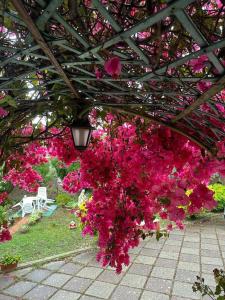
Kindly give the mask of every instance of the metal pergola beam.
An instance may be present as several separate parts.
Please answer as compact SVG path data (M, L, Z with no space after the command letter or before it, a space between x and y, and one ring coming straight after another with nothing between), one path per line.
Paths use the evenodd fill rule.
M37 28L29 14L27 12L21 0L12 0L12 2L14 6L20 15L23 20L26 24L37 43L41 46L40 47L52 63L56 69L62 77L65 82L74 96L78 99L79 99L79 94L73 86L70 81L66 74L50 49Z
M225 83L225 76L221 77L210 89L205 92L196 100L189 106L183 111L175 117L172 121L174 123L178 121L183 118L189 114L197 108L202 104L207 101L218 93L223 89L224 89Z
M99 50L108 48L118 43L118 42L123 41L129 38L138 32L140 32L167 17L173 13L177 9L179 9L184 8L196 0L186 0L184 1L176 0L172 2L174 3L169 4L167 8L163 9L157 13L126 30L122 31L122 32L117 34L107 41L83 53L80 57L81 58L85 58L97 53Z
M87 109L87 105L122 109L128 113L139 114L149 117L159 122L163 125L170 126L199 141L199 145L211 150L214 143L224 136L219 124L224 122L223 115L218 107L217 103L225 107L218 94L225 86L223 59L225 43L224 32L220 25L225 17L222 10L214 13L213 17L201 13L201 8L198 0L167 0L168 4L156 5L157 14L147 9L147 1L142 5L137 5L132 1L124 3L122 10L118 1L110 1L106 4L99 0L92 0L92 6L86 5L84 1L70 2L59 0L35 0L31 4L24 0L11 0L19 10L18 16L10 6L3 10L3 19L6 15L5 28L17 36L19 41L8 38L3 33L3 42L0 46L0 65L1 69L0 88L4 94L9 95L14 98L22 111L22 107L31 112L36 107L36 103L41 103L53 111L57 109L59 99L70 105L74 114L73 106L78 105L82 112ZM108 75L104 67L105 61L114 56L118 56L122 65L122 71L119 77L112 77ZM212 21L218 39L207 38L215 33L205 26L204 20L205 16ZM194 66L197 62L196 58L207 55L209 62L205 61L196 74ZM200 85L202 81L213 83L212 87L202 95ZM201 104L207 102L208 112L202 110ZM197 16L203 21L199 27L195 21ZM100 78L96 78L96 67L101 73ZM9 22L13 22L13 27L6 27ZM95 27L100 26L100 31L94 32ZM166 41L164 46L161 39L166 37ZM21 2L24 9L21 15ZM133 16L132 6L136 8ZM73 16L80 16L80 21ZM139 37L143 32L148 34ZM200 46L196 52L196 44ZM194 15L189 13L191 11L195 11ZM89 26L83 26L85 21ZM177 38L184 37L182 41ZM13 112L13 107L8 108ZM73 98L77 99L75 104Z

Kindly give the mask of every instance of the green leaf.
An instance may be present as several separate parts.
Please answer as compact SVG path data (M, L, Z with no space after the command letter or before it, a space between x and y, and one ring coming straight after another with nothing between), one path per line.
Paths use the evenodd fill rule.
M4 97L1 101L1 103L6 103L11 106L16 108L17 106L16 101L10 96L8 95Z
M224 296L220 296L216 298L218 299L216 300L224 300Z
M217 285L215 290L215 294L218 295L221 293L221 289L220 285Z

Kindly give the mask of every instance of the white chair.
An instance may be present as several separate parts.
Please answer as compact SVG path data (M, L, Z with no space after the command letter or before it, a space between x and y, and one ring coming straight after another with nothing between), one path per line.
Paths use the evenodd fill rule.
M38 207L39 205L38 209L41 208L47 207L47 204L50 203L54 203L55 201L56 200L48 199L47 196L47 188L45 187L39 187L38 190L37 196L35 196L39 199L39 203Z
M26 214L31 213L31 214L35 211L35 207L33 201L31 197L24 197L21 202L21 204L20 202L22 212L22 216L23 218Z

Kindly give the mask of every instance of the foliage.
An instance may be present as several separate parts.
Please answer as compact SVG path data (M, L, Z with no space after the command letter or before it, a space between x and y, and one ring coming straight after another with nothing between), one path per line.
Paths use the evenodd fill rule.
M30 231L25 234L20 234L20 232L16 232L13 236L12 240L6 243L0 245L0 256L1 256L8 252L12 253L16 255L20 255L22 262L25 262L35 260L49 256L60 254L63 252L74 251L72 250L83 248L94 245L95 240L91 239L88 237L82 237L81 230L77 228L71 231L69 228L69 225L72 220L77 221L75 217L69 212L64 209L59 208L53 215L49 217L45 217L39 222L34 226L30 227Z
M73 201L73 197L67 193L61 193L57 195L56 199L56 203L60 206L65 206L69 203Z
M214 279L216 284L215 290L214 292L210 286L212 286L212 284L211 282L209 287L205 282L204 278L197 276L197 280L194 284L192 288L194 292L200 292L202 296L205 296L207 295L211 298L209 299L218 300L224 300L225 298L225 274L224 270L214 269L213 271L214 275Z
M5 254L2 258L1 256L0 263L2 265L8 265L18 263L21 259L21 257L17 255L15 255Z
M214 198L217 202L218 203L216 207L215 206L214 211L223 211L225 208L225 185L219 184L220 183L215 183L213 184L208 186L210 190L212 190L214 193Z
M80 167L80 163L78 162L74 162L69 165L66 165L60 161L56 158L55 158L51 160L52 164L56 170L58 178L59 177L62 181L66 175L71 172L74 171L78 170Z
M1 226L2 225L8 221L8 217L7 208L3 206L0 206L0 228Z
M43 214L41 211L37 211L35 212L29 217L28 221L28 225L33 225L38 222L41 218Z

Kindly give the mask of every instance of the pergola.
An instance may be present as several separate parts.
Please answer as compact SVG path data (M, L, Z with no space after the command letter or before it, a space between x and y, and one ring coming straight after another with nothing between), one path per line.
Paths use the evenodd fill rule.
M172 129L186 136L210 152L215 152L215 142L225 139L224 118L221 107L225 107L225 102L220 94L225 85L225 3L221 0L221 6L216 6L217 1L195 0L154 1L146 0L101 0L2 0L0 4L0 37L0 88L5 108L10 113L0 120L0 137L2 143L6 143L9 136L19 124L24 124L37 115L51 115L51 123L47 127L49 128L61 120L65 125L72 117L76 118L81 117L94 107L135 115L140 115L159 124L163 124ZM107 59L114 56L119 57L122 64L122 72L118 78L113 78L104 72L104 64ZM194 72L192 61L204 55L206 59L203 70ZM95 72L96 68L104 73L103 78L96 78ZM199 84L207 86L204 92L199 89Z

